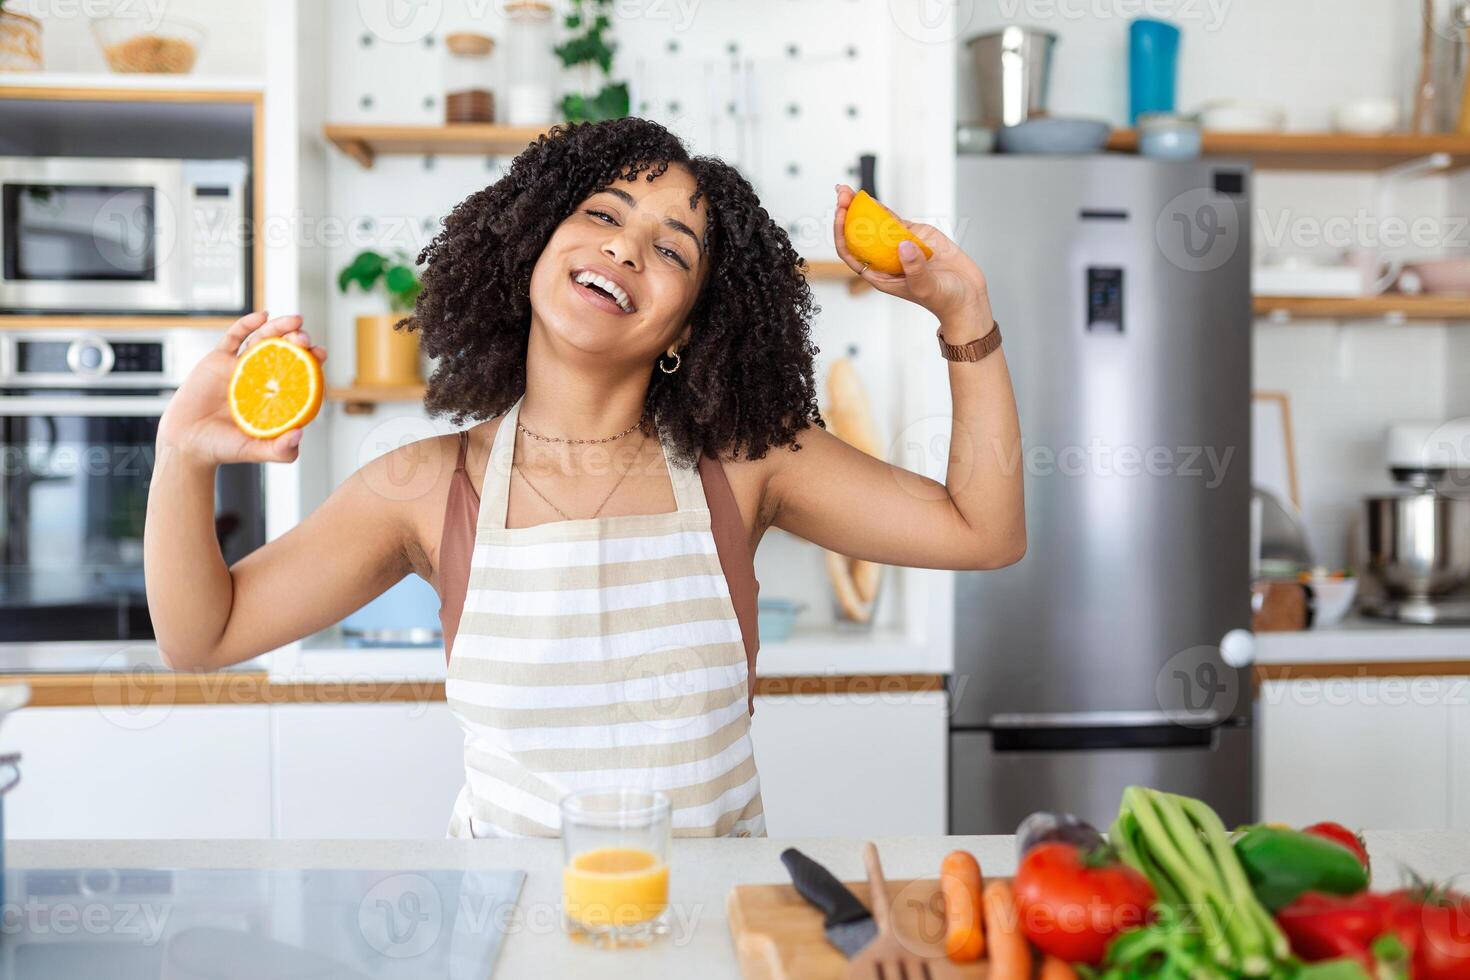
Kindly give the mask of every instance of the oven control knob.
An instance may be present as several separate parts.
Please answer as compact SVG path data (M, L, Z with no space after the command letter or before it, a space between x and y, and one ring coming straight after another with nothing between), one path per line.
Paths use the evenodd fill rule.
M1253 633L1244 629L1235 629L1228 632L1220 642L1221 658L1227 666L1238 669L1250 666L1254 662L1256 641Z
M84 376L93 377L107 374L113 366L115 358L113 348L104 338L95 336L80 337L68 347L66 358L67 365L73 373Z

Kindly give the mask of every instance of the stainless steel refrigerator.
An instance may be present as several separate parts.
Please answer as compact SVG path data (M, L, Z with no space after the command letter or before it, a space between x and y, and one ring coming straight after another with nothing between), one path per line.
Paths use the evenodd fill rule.
M1255 810L1249 662L1250 398L1249 171L1247 165L1209 161L1163 162L1119 154L1084 157L959 156L956 239L985 269L1018 400L1025 449L1007 464L1024 466L1029 551L1021 562L1003 570L960 573L956 592L954 673L951 679L950 832L1007 833L1035 809L1069 810L1104 828L1115 817L1122 788L1136 782L1204 798L1231 824L1251 819Z

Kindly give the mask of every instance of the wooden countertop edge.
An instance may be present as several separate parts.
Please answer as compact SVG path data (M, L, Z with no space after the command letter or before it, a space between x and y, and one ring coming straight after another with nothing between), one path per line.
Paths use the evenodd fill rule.
M1255 682L1310 679L1375 678L1435 676L1470 676L1470 660L1391 660L1387 661L1359 661L1259 664L1252 666L1252 677Z
M342 704L445 701L445 682L425 679L305 679L298 681L272 681L265 671L227 671L203 674L152 670L130 672L49 674L43 673L0 674L0 684L22 682L31 685L30 707L60 707L182 705ZM817 675L758 677L755 692L761 696L808 696L838 694L885 695L944 690L944 676L935 674L874 674L866 675Z

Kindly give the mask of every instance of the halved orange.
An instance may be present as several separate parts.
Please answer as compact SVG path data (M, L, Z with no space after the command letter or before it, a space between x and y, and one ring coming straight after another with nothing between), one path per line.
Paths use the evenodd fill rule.
M903 275L903 269L898 253L898 246L903 241L913 241L928 259L934 253L930 247L906 228L890 211L865 191L858 191L848 206L844 223L844 239L847 249L858 261L867 263L871 269L894 275Z
M309 423L319 411L324 394L324 379L320 362L310 350L279 337L271 337L252 345L236 362L228 390L228 403L232 418L241 430L254 438L269 439Z

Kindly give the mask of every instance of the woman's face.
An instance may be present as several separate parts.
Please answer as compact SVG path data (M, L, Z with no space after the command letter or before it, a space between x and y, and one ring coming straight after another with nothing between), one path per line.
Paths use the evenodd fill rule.
M586 352L610 354L620 360L650 362L671 347L681 346L689 334L688 320L705 277L708 260L702 248L708 211L703 200L691 209L696 183L690 171L673 164L651 182L642 174L634 181L617 180L583 200L555 230L536 263L531 279L530 298L534 313L556 337Z

